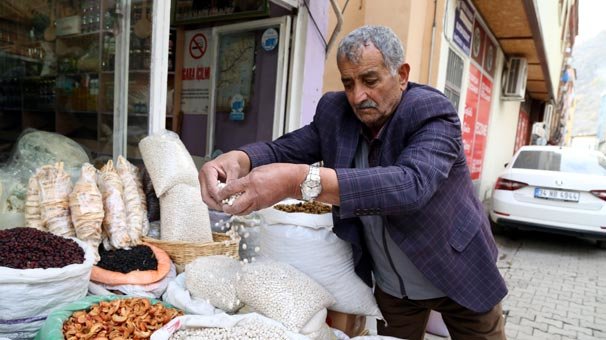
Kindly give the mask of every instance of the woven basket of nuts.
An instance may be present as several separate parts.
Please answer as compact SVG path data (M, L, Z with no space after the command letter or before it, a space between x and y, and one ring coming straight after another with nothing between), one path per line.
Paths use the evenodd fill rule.
M175 264L178 272L180 273L184 271L185 265L202 256L223 255L239 260L239 254L238 250L240 241L240 236L235 232L229 231L226 233L212 233L213 238L213 242L205 243L195 243L179 241L168 241L160 240L148 237L143 237L142 240L164 250Z

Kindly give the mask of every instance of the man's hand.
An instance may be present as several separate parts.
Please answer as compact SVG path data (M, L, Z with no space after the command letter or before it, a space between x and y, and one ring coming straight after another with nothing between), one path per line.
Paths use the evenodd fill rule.
M222 210L222 197L219 196L219 189L217 185L217 181L228 182L237 179L248 174L251 166L249 157L244 151L231 151L221 155L215 159L204 164L200 170L199 175L199 179L203 201L207 204L209 208L217 210Z
M288 197L296 198L300 197L300 184L305 179L310 165L300 164L275 163L258 167L254 169L246 176L236 180L228 181L226 186L218 192L216 203L235 194L242 194L235 199L231 205L227 204L223 204L222 209L224 212L235 215L245 215L250 213L270 206Z

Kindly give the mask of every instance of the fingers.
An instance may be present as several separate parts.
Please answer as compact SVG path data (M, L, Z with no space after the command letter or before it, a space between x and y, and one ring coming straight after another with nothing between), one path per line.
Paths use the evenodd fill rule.
M218 189L216 184L218 180L219 172L210 164L205 164L202 168L199 173L199 179L201 191L202 198L209 208L220 211L222 206L221 202L218 198Z

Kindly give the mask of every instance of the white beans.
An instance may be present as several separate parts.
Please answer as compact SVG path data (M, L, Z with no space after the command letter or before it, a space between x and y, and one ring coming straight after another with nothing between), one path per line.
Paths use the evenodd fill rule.
M260 313L285 325L289 330L297 332L318 312L334 303L334 298L321 286L306 275L287 264L270 260L264 260L245 265L241 271L241 276L236 285L237 294L244 303Z
M224 256L208 256L200 257L185 266L185 274L186 288L193 297L208 300L210 304L229 313L233 313L242 307L242 304L236 295L235 283L238 277L238 273L240 269L240 265L238 261L232 258Z
M208 208L202 200L199 186L193 187L189 185L179 184L171 189L160 197L161 221L161 239L169 241L182 241L204 243L213 242L208 212Z
M240 322L234 327L230 328L204 328L180 330L171 336L170 340L232 340L288 340L286 332L282 329L278 327L264 323L256 319L248 319Z

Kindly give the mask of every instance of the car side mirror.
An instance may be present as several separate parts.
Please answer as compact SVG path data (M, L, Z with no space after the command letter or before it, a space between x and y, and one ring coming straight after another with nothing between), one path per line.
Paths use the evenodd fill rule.
M509 163L507 161L504 165L504 167L507 167Z

